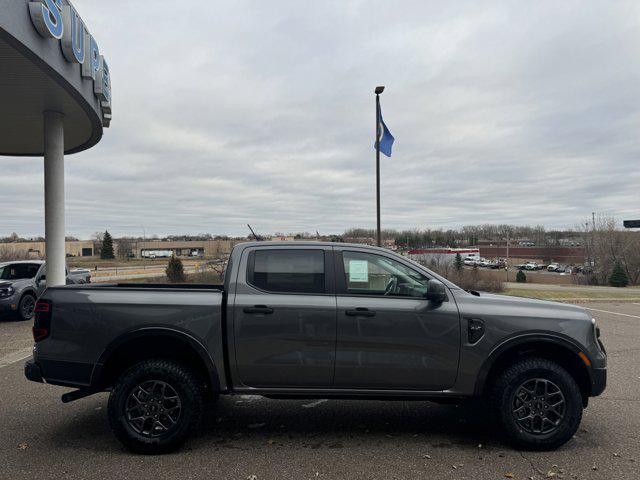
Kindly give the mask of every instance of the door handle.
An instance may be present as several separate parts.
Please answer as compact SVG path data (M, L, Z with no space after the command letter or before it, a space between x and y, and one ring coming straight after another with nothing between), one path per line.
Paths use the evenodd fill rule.
M265 305L255 305L252 307L245 307L243 308L243 312L249 314L272 314L274 313L274 309Z
M345 310L345 315L349 316L373 317L377 313L366 308L362 308L357 308L354 310Z

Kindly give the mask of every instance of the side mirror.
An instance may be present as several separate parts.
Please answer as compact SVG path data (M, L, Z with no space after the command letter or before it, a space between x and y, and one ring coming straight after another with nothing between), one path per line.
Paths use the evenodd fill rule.
M425 298L435 303L440 303L444 302L447 298L446 289L445 285L441 282L434 279L430 279L427 284L427 291L425 294Z
M46 281L46 275L42 275L37 279L37 283L39 284Z

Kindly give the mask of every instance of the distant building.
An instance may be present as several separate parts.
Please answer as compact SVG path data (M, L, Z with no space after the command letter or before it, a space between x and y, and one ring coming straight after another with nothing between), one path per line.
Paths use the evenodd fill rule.
M134 258L157 258L169 256L168 252L179 257L211 257L228 255L239 240L215 240L196 240L174 241L155 240L145 241L128 240L128 246ZM45 242L18 242L0 243L0 248L15 254L17 259L27 256L36 259L41 259L45 257ZM91 257L98 256L99 252L93 240L65 241L65 251L67 257ZM118 251L119 240L115 239L114 244L114 251ZM165 252L159 256L158 252Z
M282 235L278 236L274 236L270 237L269 241L294 241L295 239L295 237L293 236Z
M440 266L453 263L457 254L460 254L463 260L467 258L471 258L480 259L480 248L461 248L439 247L441 248L423 249L415 249L407 251L407 256L412 260L428 265L433 264Z
M16 242L0 243L0 247L16 254L18 257L28 256L34 259L41 259L45 257L46 249L44 240L34 242ZM67 241L65 244L65 252L67 257L91 257L95 255L94 241Z
M154 241L132 241L131 246L132 252L136 258L141 258L149 255L145 252L164 251L162 252L171 251L175 256L182 257L212 257L229 255L232 249L236 244L241 243L241 240L215 240L196 240L174 241L152 240ZM113 242L117 244L117 239Z
M539 247L513 246L509 247L509 257L511 260L510 264L528 261L535 261L539 263L556 262L573 265L583 265L585 261L585 250L581 247L565 247L553 246ZM482 257L489 258L507 258L507 250L505 246L481 246L480 250Z

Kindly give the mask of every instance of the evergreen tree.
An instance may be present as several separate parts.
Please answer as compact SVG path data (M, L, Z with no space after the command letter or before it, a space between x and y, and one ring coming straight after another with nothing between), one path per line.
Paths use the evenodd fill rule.
M456 253L455 259L454 262L454 268L459 272L463 269L464 263L464 262L460 254L461 253Z
M519 270L516 275L516 282L521 283L525 283L527 282L526 275L523 270Z
M616 261L611 274L609 281L610 285L616 287L625 287L629 284L629 280L626 272L622 264L618 261Z
M174 255L171 258L166 269L166 274L168 278L170 283L184 283L186 279L185 275L182 261Z
M113 240L109 232L105 230L104 236L102 241L102 245L100 255L100 259L115 259L113 244Z

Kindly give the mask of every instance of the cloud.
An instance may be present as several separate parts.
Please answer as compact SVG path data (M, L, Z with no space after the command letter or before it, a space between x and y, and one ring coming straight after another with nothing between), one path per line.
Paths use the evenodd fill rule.
M393 228L455 227L475 223L543 224L549 227L571 227L592 211L637 218L639 201L638 139L640 80L640 8L636 2L457 2L279 1L244 1L232 2L83 2L78 8L111 64L115 118L98 146L66 159L67 232L84 238L98 229L133 235L198 232L246 234L246 222L263 232L340 232L349 227L375 227L374 86L387 85L382 101L385 120L396 138L393 158L382 158L382 226ZM0 236L15 231L25 235L43 233L42 159L2 158Z

